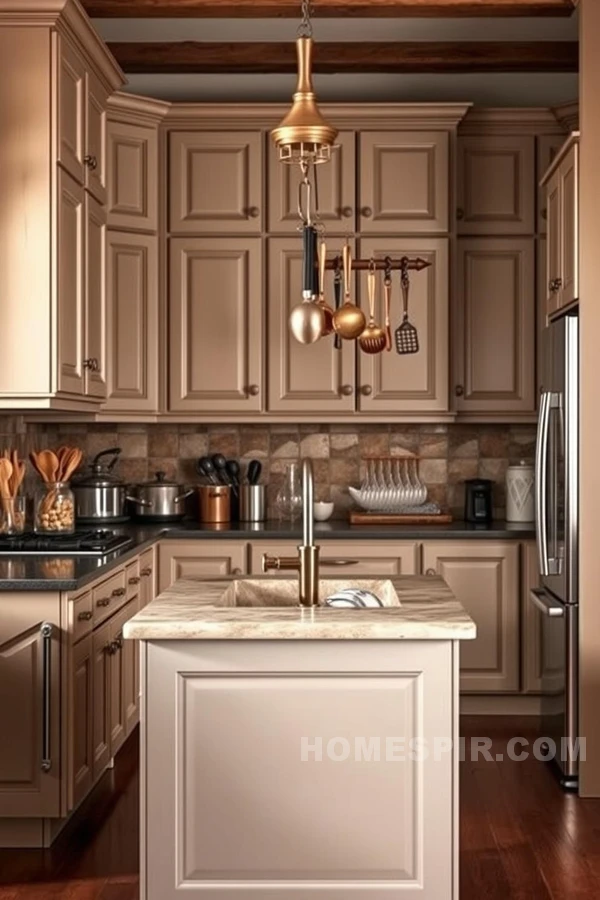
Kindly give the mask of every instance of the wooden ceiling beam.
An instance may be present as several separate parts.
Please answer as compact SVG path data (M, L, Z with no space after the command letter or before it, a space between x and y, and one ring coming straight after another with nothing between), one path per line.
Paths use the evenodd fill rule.
M576 6L576 0L313 0L314 15L333 17L469 17L492 16L569 16ZM83 0L84 7L91 17L126 17L130 18L161 17L273 18L286 17L299 18L300 0Z
M342 42L338 43L316 42L313 71L323 73L389 73L576 72L578 68L578 42ZM132 42L109 44L110 50L125 73L210 73L214 74L289 73L297 71L294 43L259 42L209 43L185 42Z

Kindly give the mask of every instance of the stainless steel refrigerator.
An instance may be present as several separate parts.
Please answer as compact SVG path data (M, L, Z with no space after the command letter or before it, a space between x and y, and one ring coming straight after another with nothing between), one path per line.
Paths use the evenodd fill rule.
M541 613L542 687L542 733L553 741L557 751L555 760L561 783L567 789L577 789L578 781L577 739L578 733L578 557L579 441L579 321L576 311L555 321L545 330L542 346L544 381L541 397L536 452L536 534L539 557L540 587L531 592L530 600Z

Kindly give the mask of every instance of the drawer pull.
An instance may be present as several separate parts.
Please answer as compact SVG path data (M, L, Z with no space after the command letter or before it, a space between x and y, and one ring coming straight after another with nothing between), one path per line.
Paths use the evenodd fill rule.
M48 773L52 768L51 752L51 699L52 695L51 686L51 654L53 627L52 623L44 622L41 626L40 632L42 640L42 751L41 770Z
M128 583L131 585L135 585L139 584L141 580L141 576L133 576L129 578Z
M112 596L116 597L120 597L125 595L126 593L126 589L122 587L113 590L112 595Z
M152 568L150 567L145 567L145 568L141 570L141 576L144 577L149 577L152 573Z
M92 616L92 612L90 611L81 611L83 612L79 612L78 617L77 617L79 621L87 621L91 620Z
M359 564L359 560L355 559L346 559L330 558L324 557L320 559L320 565L326 565L338 567L344 567L351 566Z
M96 604L99 607L105 607L109 606L110 602L110 598L109 597L105 597L98 600Z
M429 576L435 576L438 574L437 573L436 569L432 568L428 568L426 571L426 575Z

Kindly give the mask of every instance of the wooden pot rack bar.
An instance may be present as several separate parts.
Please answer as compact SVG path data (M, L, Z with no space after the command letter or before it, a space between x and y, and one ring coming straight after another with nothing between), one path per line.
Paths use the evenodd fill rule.
M432 263L419 257L411 258L405 256L398 260L393 260L388 258L370 259L352 259L352 270L361 271L367 271L374 266L375 270L384 271L384 270L417 271L421 271L431 266ZM335 258L326 261L326 270L342 270L342 257L337 255Z

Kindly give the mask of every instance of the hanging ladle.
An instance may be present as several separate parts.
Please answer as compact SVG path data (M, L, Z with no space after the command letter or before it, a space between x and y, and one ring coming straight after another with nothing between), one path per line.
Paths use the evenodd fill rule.
M325 278L326 256L327 250L325 240L322 238L319 244L318 258L319 270L319 288L318 305L322 308L325 319L324 327L322 332L323 336L329 335L334 331L333 322L334 309L325 301Z
M350 288L352 265L352 255L350 246L347 242L343 248L344 297L344 304L333 314L333 323L335 331L345 340L355 340L365 331L366 319L361 309L351 301Z
M367 278L367 283L369 302L369 323L363 332L359 339L359 345L364 352L370 354L377 354L384 350L386 346L386 333L375 321L375 304L376 270L374 260L371 260Z

